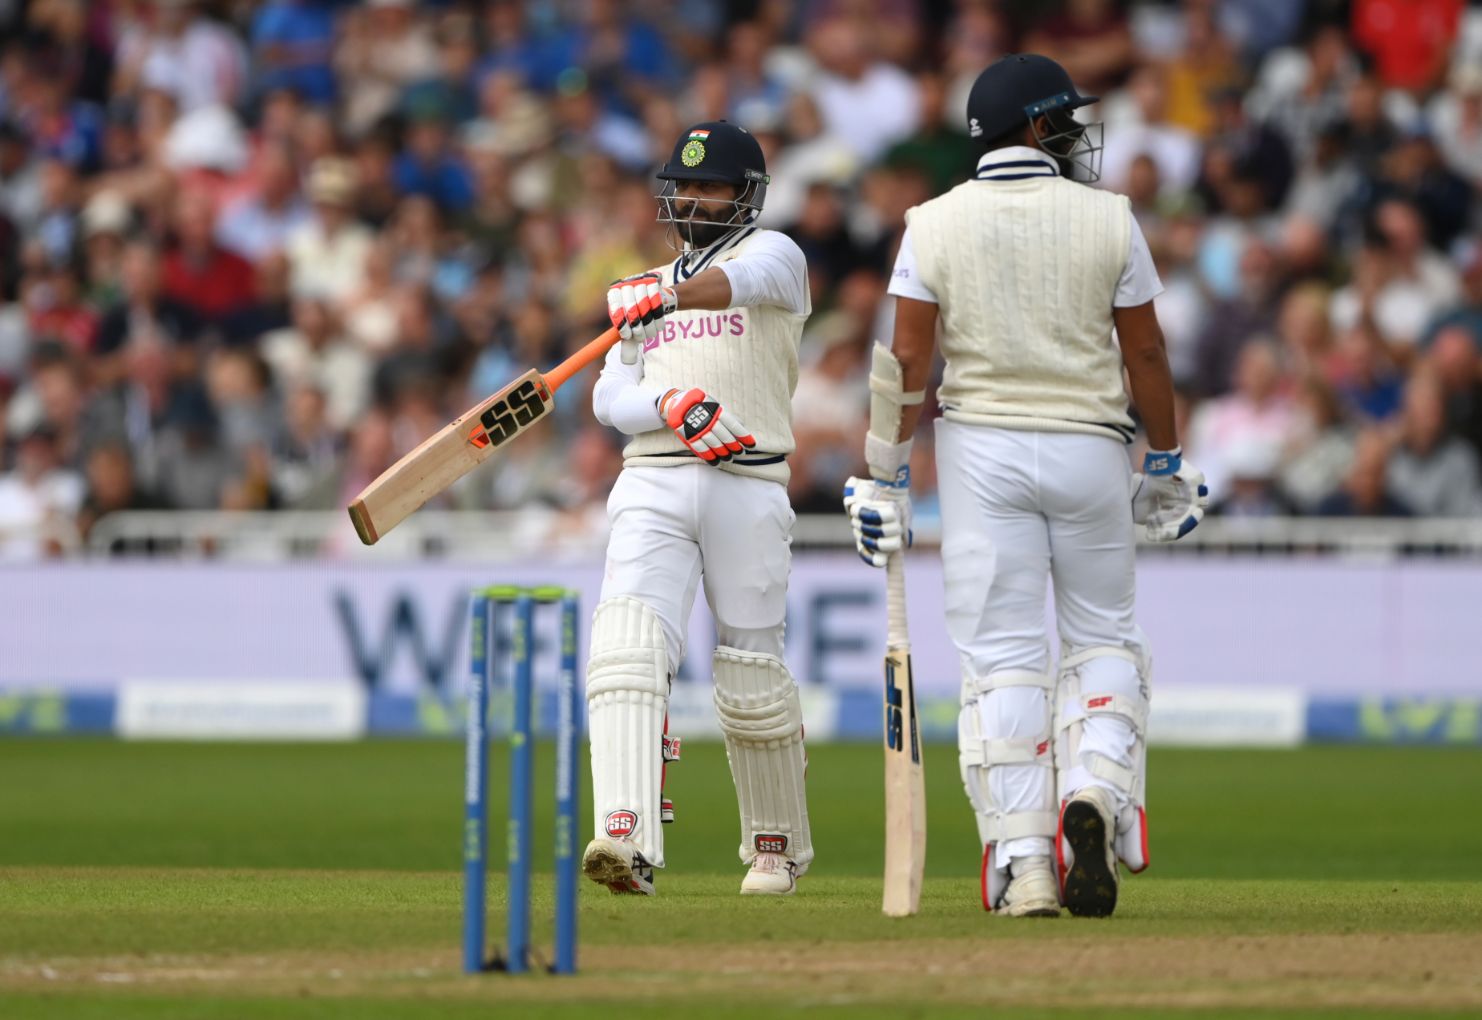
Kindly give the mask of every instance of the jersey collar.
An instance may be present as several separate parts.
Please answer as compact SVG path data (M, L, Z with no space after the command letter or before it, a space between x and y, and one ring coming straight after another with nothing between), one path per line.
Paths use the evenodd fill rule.
M756 231L756 226L746 225L734 230L705 249L698 250L690 249L683 252L675 262L675 276L677 281L687 280L709 267L717 256L732 248L742 240Z
M1041 150L1025 146L1010 146L993 150L983 155L978 162L975 180L1011 181L1037 177L1052 177L1060 175L1054 160Z

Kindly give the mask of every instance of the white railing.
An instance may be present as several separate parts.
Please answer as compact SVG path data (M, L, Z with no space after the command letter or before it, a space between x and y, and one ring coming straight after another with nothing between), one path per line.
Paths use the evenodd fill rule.
M344 512L196 512L140 511L111 514L97 522L87 540L86 556L130 556L257 561L347 557L361 547ZM1252 554L1263 555L1340 555L1370 558L1409 555L1482 556L1482 518L1444 519L1210 518L1183 540L1170 545L1142 545L1143 554L1161 556ZM542 508L507 512L421 511L379 541L372 554L379 560L446 558L513 560L534 555L557 558L600 557L607 536L602 514L579 516ZM852 541L843 513L799 516L793 531L795 549L845 549ZM924 519L915 527L918 547L939 545L939 523Z

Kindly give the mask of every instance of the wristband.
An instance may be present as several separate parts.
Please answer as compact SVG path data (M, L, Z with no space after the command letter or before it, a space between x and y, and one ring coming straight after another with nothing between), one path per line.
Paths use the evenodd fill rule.
M1181 467L1181 446L1169 451L1149 451L1145 454L1142 471L1146 476L1168 476L1176 474Z

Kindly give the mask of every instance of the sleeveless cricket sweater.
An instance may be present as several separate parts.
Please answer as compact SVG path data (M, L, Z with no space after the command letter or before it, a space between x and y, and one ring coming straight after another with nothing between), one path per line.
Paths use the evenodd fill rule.
M643 384L661 391L701 387L750 430L757 443L752 451L720 466L722 470L786 484L791 474L785 459L795 448L791 424L791 399L797 382L799 344L806 317L772 304L712 311L679 309L664 319L662 335L644 344ZM697 462L670 428L661 428L635 435L624 448L625 463L649 466L675 466ZM761 232L748 227L709 251L697 253L683 269L679 259L660 270L664 286L673 285L712 267L744 256L750 241Z
M939 394L946 418L1007 428L1116 434L1126 440L1132 433L1120 353L1113 339L1113 300L1128 257L1131 237L1128 199L1057 177L1034 176L1016 180L973 180L907 212L921 280L938 297L945 371Z

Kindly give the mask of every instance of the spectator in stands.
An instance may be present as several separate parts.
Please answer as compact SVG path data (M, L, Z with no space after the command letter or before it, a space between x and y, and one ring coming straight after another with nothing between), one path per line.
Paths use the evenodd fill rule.
M1415 372L1406 386L1396 445L1388 465L1386 478L1389 487L1414 513L1424 516L1461 517L1477 515L1482 509L1482 488L1476 452L1464 441L1446 433L1444 393L1439 382L1429 370Z
M1133 65L1135 53L1127 14L1123 5L1112 0L1069 0L1059 12L1041 16L1023 41L1022 50L1046 55L1062 63L1083 92L1094 95L1103 94L1120 83Z
M1386 468L1391 444L1380 430L1371 428L1360 433L1357 438L1353 460L1342 487L1321 502L1316 510L1320 517L1402 517L1411 515L1409 507L1394 496L1388 485Z
M1187 192L1195 183L1200 169L1201 148L1197 136L1185 128L1170 122L1167 116L1167 70L1160 65L1147 64L1134 71L1125 88L1107 99L1107 124L1102 166L1101 186L1123 192L1127 191L1132 164L1138 157L1145 156L1153 161L1161 188L1173 193Z
M275 139L264 143L257 158L255 172L256 184L252 192L242 197L223 211L216 230L217 239L223 248L252 263L283 250L293 232L308 222L312 210L300 194L296 161L287 143Z
M165 295L191 311L208 325L220 325L252 304L256 296L256 280L253 266L243 257L222 247L216 240L216 217L211 197L203 192L188 190L179 194L174 211L175 244L165 257L162 268L162 288Z
M338 157L322 157L310 167L306 190L314 209L313 217L290 234L286 249L290 262L293 293L300 295L308 294L336 300L346 297L359 285L372 240L371 232L352 218L356 187L355 164Z
M200 338L202 322L191 307L175 300L163 292L160 256L153 242L146 239L136 239L127 244L121 257L120 271L121 299L105 313L99 326L97 352L108 357L117 355L133 342L155 342L171 348L194 346Z
M0 476L0 561L23 561L58 555L77 541L73 522L82 502L84 488L80 477L62 466L55 431L48 425L36 424L23 434L17 445L14 470Z
M815 31L811 44L820 67L820 74L812 89L825 130L849 146L860 160L873 163L894 143L911 136L920 122L920 100L915 81L899 68L875 58L870 51L868 37L856 21L840 17L824 24Z
M1231 478L1231 458L1241 452L1249 462L1258 456L1269 459L1273 468L1297 421L1290 398L1285 392L1279 348L1268 338L1256 338L1245 344L1240 351L1235 372L1235 389L1231 394L1204 403L1195 411L1191 420L1186 447L1204 471L1212 492L1223 491L1225 482Z
M1476 454L1482 457L1482 359L1477 338L1465 326L1453 325L1439 330L1426 353L1423 369L1431 371L1442 388L1446 407L1446 427L1448 432L1468 442Z
M1317 512L1325 499L1339 490L1354 461L1357 430L1346 421L1341 402L1332 387L1317 378L1309 376L1304 382L1298 397L1298 424L1285 450L1277 478L1280 491L1297 512L1308 514Z
M78 516L78 534L85 542L98 521L110 513L118 512L161 509L148 492L139 487L135 478L132 455L128 443L115 438L102 441L89 452L85 466L86 492Z

